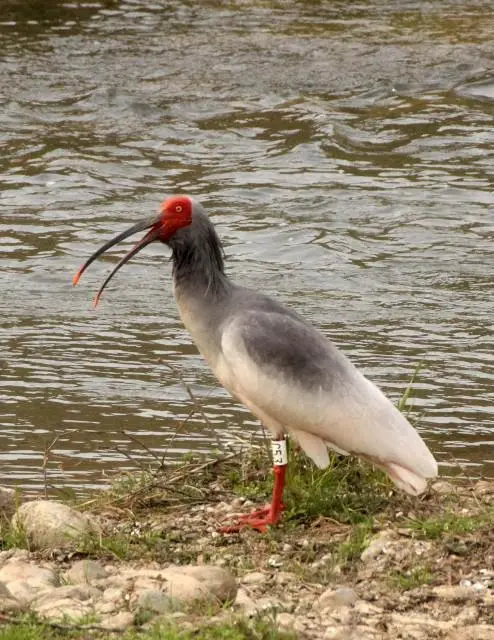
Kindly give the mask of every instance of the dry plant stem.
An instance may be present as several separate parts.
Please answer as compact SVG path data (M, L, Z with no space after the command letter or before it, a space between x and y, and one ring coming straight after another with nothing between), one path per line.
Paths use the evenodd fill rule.
M197 410L202 416L211 431L214 433L217 445L219 450L221 450L226 447L228 449L232 449L228 446L221 442L220 437L217 430L213 426L209 420L202 407L193 393L192 390L179 371L169 363L164 363L166 367L168 367L173 374L178 377L184 386L189 397Z
M171 437L167 446L164 451L160 461L160 465L159 469L165 468L165 458L172 444L173 444L179 433L181 433L183 429L186 425L190 419L196 412L196 408L194 405L189 411L186 417L182 421Z
M121 433L144 449L151 457L159 463L160 463L160 460L158 456L146 445L140 440L136 437L129 433L124 430L123 430L119 432Z
M47 447L45 444L43 455L43 462L42 466L44 486L44 495L46 500L48 497L48 478L47 480L48 471L49 455L53 447L64 432L57 434L50 444Z
M147 466L141 461L137 459L131 455L127 452L123 450L118 446L115 446L114 449L116 451L125 457L129 460L134 464L140 467L143 471L147 471Z

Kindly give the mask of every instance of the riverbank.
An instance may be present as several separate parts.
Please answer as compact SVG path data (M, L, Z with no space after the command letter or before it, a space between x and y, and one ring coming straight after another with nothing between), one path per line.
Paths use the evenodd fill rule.
M284 517L280 525L262 535L249 529L229 536L218 532L218 527L269 498L270 481L268 453L262 448L252 448L246 455L228 454L213 460L188 459L182 466L120 477L112 488L76 505L56 505L54 501L20 504L19 496L4 491L0 562L0 639L77 637L169 638L286 639L392 640L398 639L485 640L494 638L494 480L439 480L418 500L396 492L385 477L364 463L335 456L329 469L319 472L302 456L292 451Z

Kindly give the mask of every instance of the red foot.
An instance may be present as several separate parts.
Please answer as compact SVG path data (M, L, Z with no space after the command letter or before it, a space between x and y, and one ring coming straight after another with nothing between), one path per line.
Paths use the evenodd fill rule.
M237 533L243 528L248 527L256 530L262 533L266 532L267 526L276 524L279 519L280 514L283 508L282 504L276 514L272 510L271 505L267 505L264 507L256 510L249 514L245 514L238 517L236 522L231 525L219 528L219 532L224 533Z

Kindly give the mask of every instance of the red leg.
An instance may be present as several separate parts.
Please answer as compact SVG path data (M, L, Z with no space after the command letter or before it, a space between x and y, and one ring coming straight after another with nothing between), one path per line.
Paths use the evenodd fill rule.
M274 481L271 504L263 508L255 510L252 513L240 516L235 524L220 528L219 531L223 533L237 533L241 528L248 527L255 529L261 532L265 532L268 525L274 525L278 520L283 509L282 498L285 480L286 464L282 465L273 465Z

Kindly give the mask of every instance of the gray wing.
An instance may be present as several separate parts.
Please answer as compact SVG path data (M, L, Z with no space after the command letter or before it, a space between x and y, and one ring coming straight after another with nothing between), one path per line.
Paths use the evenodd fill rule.
M241 315L243 319L235 325L235 332L245 351L255 365L270 375L288 381L309 391L320 389L331 391L337 386L348 384L355 369L345 356L328 340L306 322L291 314L260 310Z

